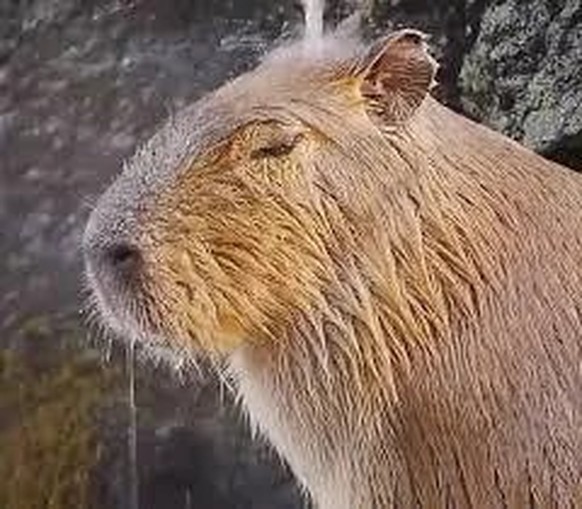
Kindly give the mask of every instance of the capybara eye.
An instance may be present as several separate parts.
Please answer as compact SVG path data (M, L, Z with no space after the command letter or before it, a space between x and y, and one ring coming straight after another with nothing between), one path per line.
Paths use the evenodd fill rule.
M250 155L250 159L261 159L271 157L275 158L284 156L290 154L296 144L286 143L283 142L259 148L252 151Z
M293 135L295 136L281 135L265 144L251 151L250 158L252 160L268 158L276 158L285 156L291 153L302 137L301 133Z

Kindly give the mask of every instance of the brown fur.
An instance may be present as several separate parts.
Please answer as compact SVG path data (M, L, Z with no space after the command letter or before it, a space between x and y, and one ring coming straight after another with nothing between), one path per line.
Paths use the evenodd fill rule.
M166 177L137 202L142 206L131 238L143 250L144 266L138 290L122 298L99 282L93 281L105 312L132 324L133 332L163 338L171 345L226 354L251 418L286 459L321 509L386 508L582 508L582 181L581 177L454 113L426 96L435 70L418 33L403 30L361 56L354 50L314 60L293 54L274 57L253 73L227 85L197 107L209 124ZM106 214L127 214L127 200L110 191L88 230L89 246L104 227ZM133 167L158 156L149 153L184 128L179 118L135 157ZM140 177L126 172L117 188L133 186ZM126 313L110 311L120 301Z

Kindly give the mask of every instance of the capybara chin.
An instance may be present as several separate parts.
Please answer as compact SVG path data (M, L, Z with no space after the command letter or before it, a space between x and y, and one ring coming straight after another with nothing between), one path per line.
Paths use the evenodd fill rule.
M314 56L299 45L278 50L252 72L231 82L173 117L132 159L95 208L88 225L84 243L87 274L105 321L124 335L182 351L219 355L228 361L249 417L284 457L320 509L582 508L582 177L527 150L503 136L456 115L429 96L436 68L420 32L402 29L370 47L329 39Z

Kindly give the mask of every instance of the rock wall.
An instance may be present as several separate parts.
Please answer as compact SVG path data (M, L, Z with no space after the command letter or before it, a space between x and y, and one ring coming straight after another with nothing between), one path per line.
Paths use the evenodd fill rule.
M536 150L550 154L567 151L572 152L572 159L579 158L582 144L582 3L578 0L552 0L529 2L511 0L492 4L483 13L474 45L465 56L459 78L463 107L471 114Z

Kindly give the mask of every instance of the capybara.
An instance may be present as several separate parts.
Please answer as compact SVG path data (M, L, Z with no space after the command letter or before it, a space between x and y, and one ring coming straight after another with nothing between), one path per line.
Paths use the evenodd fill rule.
M253 71L234 80L174 116L129 161L116 182L102 196L90 218L84 241L87 276L104 320L121 335L186 356L199 353L226 361L250 419L286 460L319 509L579 508L582 498L582 176L545 159L505 137L452 112L430 96L436 68L422 33L406 28L370 46L329 37L313 52L300 43L275 50Z

